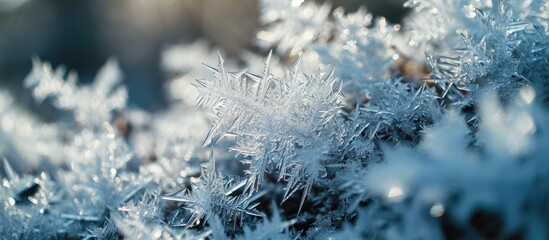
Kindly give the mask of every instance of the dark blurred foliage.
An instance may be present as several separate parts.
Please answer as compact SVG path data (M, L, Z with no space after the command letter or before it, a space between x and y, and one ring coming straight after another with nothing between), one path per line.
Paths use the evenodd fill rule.
M159 108L165 105L161 86L165 79L159 67L160 53L167 46L180 42L190 42L198 38L203 37L223 48L229 56L238 56L241 49L250 47L250 41L258 27L259 3L255 0L120 0L116 1L108 0L81 1L67 0L43 0L37 1L5 0L0 5L0 83L11 90L21 102L28 102L30 98L22 86L22 81L31 69L31 58L35 56L51 63L55 66L63 64L69 69L78 71L80 82L86 83L91 81L97 71L110 56L119 60L121 68L125 74L124 83L129 89L130 104L147 109ZM334 0L334 7L342 5L351 12L365 3L374 14L387 16L390 21L398 22L404 13L401 0L378 1L374 0ZM16 4L9 6L6 2Z
M334 7L343 7L347 12L351 12L355 11L360 7L366 8L370 12L375 16L380 17L384 17L390 22L395 23L399 23L408 11L409 10L403 7L405 0L319 0L319 2L325 2L325 1L333 3Z

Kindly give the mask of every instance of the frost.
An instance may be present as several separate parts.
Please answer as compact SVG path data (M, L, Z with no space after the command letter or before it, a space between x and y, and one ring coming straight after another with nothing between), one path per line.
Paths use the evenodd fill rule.
M263 217L263 221L259 223L255 224L255 227L251 227L247 225L243 227L243 233L239 235L235 238L231 238L225 234L225 229L222 223L217 216L214 216L210 219L209 224L212 231L212 240L237 239L241 240L250 239L294 239L291 235L287 230L289 226L293 225L296 221L282 221L279 210L274 203L271 204L272 216L271 218Z
M244 227L244 232L243 236L236 238L241 240L250 239L281 239L279 240L288 239L293 239L287 232L287 228L292 225L296 221L282 221L279 211L275 204L271 204L271 210L273 214L270 219L266 218L252 230L247 226Z
M90 221L100 221L107 207L113 207L119 204L139 183L133 180L131 174L122 171L130 159L132 154L125 143L115 134L111 126L106 123L100 132L83 131L74 138L72 145L65 150L67 164L69 165L69 170L60 172L60 182L68 192L68 197L72 198L73 205L62 216L66 218L78 220L83 219ZM71 159L79 159L75 162Z
M497 212L503 221L499 234L510 234L520 228L525 231L525 236L538 236L537 224L547 224L546 218L540 216L536 210L525 210L521 206L527 205L537 210L543 205L535 195L546 194L544 190L540 192L538 179L544 179L547 163L536 156L543 156L545 151L540 144L535 144L533 139L540 143L545 141L546 136L534 136L534 129L524 129L526 125L522 122L526 117L535 122L528 107L513 108L504 113L497 105L497 100L493 97L483 100L480 131L472 135L482 142L480 149L474 152L467 151L471 138L463 117L451 114L435 127L427 131L427 137L419 146L423 151L396 150L387 153L387 163L371 171L365 181L378 184L369 184L377 193L386 194L393 186L400 185L408 201L404 204L408 210L399 214L406 216L419 213L423 208L430 207L436 218L446 214L445 218L458 224L464 224L478 214L480 209L486 209L490 212ZM432 237L434 233L426 229L409 229L417 219L411 219L403 221L404 230L397 230L400 238L407 236L411 231L428 234L422 237ZM432 216L416 216L429 221ZM542 116L538 123L545 121L546 116ZM522 145L520 140L525 141L530 145ZM430 224L423 227L429 228Z
M106 220L104 226L100 228L97 228L93 230L89 230L91 237L101 240L113 239L118 238L118 230L112 221L108 220Z
M298 0L287 0L275 1L261 0L262 12L260 19L266 27L264 30L258 32L256 38L257 45L266 49L276 48L277 52L283 54L296 55L312 43L328 37L331 27L326 22L330 13L331 6L327 3L320 5L310 1L305 2Z
M15 172L7 159L3 159L3 169L6 175L2 180L2 188L0 188L0 199L3 209L0 215L4 221L0 230L0 235L12 238L36 238L42 236L53 237L58 235L60 230L57 230L56 225L60 224L59 220L50 215L44 215L45 212L51 211L50 204L59 200L60 198L57 187L47 174L41 173L39 177L35 177L27 175L21 176Z
M461 36L462 47L451 50L440 51L444 56L432 59L431 66L435 80L442 82L441 86L446 93L460 91L468 92L468 98L475 98L475 88L482 88L495 89L503 99L513 99L519 88L532 83L536 84L539 88L540 92L544 92L546 77L538 75L544 71L531 71L532 68L547 67L547 62L540 59L547 59L547 33L538 30L542 28L535 22L529 22L519 18L512 7L511 3L496 1L484 9L479 6L471 20L465 21L459 24L465 24L472 20L475 27L464 30L456 30ZM466 100L458 104L466 103L471 100Z
M198 40L190 44L179 44L171 46L165 49L162 54L162 58L161 67L166 71L173 73L186 73L201 67L201 62L205 62L206 58L209 56L210 50L206 41Z
M118 110L126 107L127 95L127 90L123 87L119 87L122 75L115 60L109 60L105 65L98 73L94 82L89 86L78 87L76 82L77 78L76 73L70 72L65 79L66 70L62 67L58 67L55 71L49 63L43 63L36 58L33 62L33 69L31 73L24 81L24 86L32 90L33 96L38 103L43 102L46 98L51 97L55 99L54 105L61 109L73 110L75 119L82 124L96 124L110 119L110 113L114 110Z
M234 179L225 179L220 173L215 170L215 160L212 152L209 161L207 165L203 165L200 178L196 180L192 184L193 186L191 190L186 190L181 194L173 194L162 196L164 200L179 202L183 203L185 207L191 211L192 215L185 226L189 227L200 224L201 221L206 221L215 214L222 216L227 221L236 221L241 220L245 215L258 216L262 215L254 209L258 205L254 201L259 195L250 195L230 196L236 191L243 187L245 182L240 182Z
M57 140L60 136L59 124L51 123L42 123L34 116L29 112L22 109L16 104L12 95L7 92L0 92L0 153L7 158L16 160L20 158L25 159L25 164L35 167L40 164L40 159L44 157L48 157L52 163L60 163L60 151L62 144ZM17 166L17 160L14 165Z
M361 98L363 93L356 91L363 90L370 84L375 81L385 80L389 78L389 67L392 63L392 57L396 54L391 48L391 44L393 37L396 33L393 27L386 23L384 19L378 19L372 28L372 16L363 9L360 9L356 12L345 15L343 9L339 8L334 13L335 24L340 33L335 36L336 40L329 44L317 46L315 50L320 54L321 62L335 68L337 76L343 80L344 84L343 90L345 94L358 95L354 98Z
M211 129L205 141L205 145L217 142L219 138L228 135L236 135L236 144L232 149L236 154L250 158L242 161L249 165L247 189L257 190L262 181L265 171L272 168L279 172L279 180L283 179L287 181L286 196L301 183L302 175L306 182L304 195L305 197L315 179L321 177L323 169L321 162L325 151L330 149L330 144L339 144L337 133L331 132L339 127L337 115L339 107L338 98L341 83L331 75L319 74L312 76L301 75L299 61L287 72L284 78L279 79L269 73L269 56L265 64L265 69L260 77L246 72L230 73L224 69L223 59L220 55L218 68L211 68L216 78L211 81L199 80L197 86L200 92L198 104L213 107L215 119ZM331 134L336 134L333 139Z
M61 110L46 122L7 91L0 91L0 208L0 237L5 239L391 239L547 239L549 182L548 146L549 52L548 1L446 0L410 0L404 5L413 9L401 24L390 24L363 9L350 13L311 1L289 0L281 1L261 1L261 20L264 25L255 38L257 48L225 60L214 46L202 40L174 45L163 52L161 66L169 80L164 86L168 105L153 111L126 106L127 94L117 62L109 59L91 84L76 83L76 74L34 59L33 70L23 82L36 104Z
M357 122L361 122L367 137L371 139L375 137L387 139L396 142L407 141L416 142L419 136L419 132L425 127L433 123L436 118L441 114L438 105L436 93L425 84L416 89L409 84L388 81L377 84L373 87L371 99L363 108L358 110L359 114Z

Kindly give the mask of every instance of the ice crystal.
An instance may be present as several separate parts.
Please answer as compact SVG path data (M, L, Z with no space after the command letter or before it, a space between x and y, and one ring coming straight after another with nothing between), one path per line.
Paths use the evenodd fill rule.
M73 110L75 119L83 124L97 124L109 119L113 110L120 110L126 106L127 96L127 90L123 87L119 87L122 75L115 60L109 60L105 65L98 73L94 82L89 86L78 87L76 82L78 78L74 72L69 73L65 79L66 70L61 66L54 70L51 65L47 63L43 63L36 58L33 62L33 70L25 80L24 83L26 87L32 89L33 96L37 102L42 103L46 98L51 97L55 99L55 106L62 109Z
M329 65L337 70L336 75L342 79L344 83L344 93L357 95L356 98L360 98L365 93L355 92L360 90L364 90L367 85L374 81L381 81L389 78L389 66L391 65L393 55L395 54L391 48L391 40L396 32L392 26L388 25L384 19L380 19L376 20L375 26L371 27L372 21L372 16L363 9L360 9L356 12L345 15L343 9L339 8L333 14L339 34L335 36L336 40L329 44L318 46L315 50L320 53L320 58L323 63Z
M0 233L4 236L12 238L36 238L40 236L54 237L58 235L60 230L56 230L55 225L61 223L51 215L44 214L52 210L49 204L59 201L58 188L46 173L41 173L39 177L34 177L27 175L20 176L16 173L7 159L3 159L3 168L6 175L2 180L2 188L0 188L0 199L3 209L2 214L5 224L0 229Z
M292 225L296 221L282 221L279 210L274 203L271 206L271 210L273 214L271 218L264 218L262 222L256 226L253 230L246 226L243 228L244 234L241 236L237 237L237 239L245 240L246 239L282 239L293 239L287 232L287 228Z
M72 144L65 151L67 164L69 165L68 171L61 171L60 176L60 181L68 191L68 197L73 199L73 205L64 216L65 218L79 220L84 219L90 221L100 221L107 207L113 207L118 205L140 182L134 182L130 173L125 173L122 171L132 155L126 144L117 136L112 127L106 123L102 131L98 132L94 132L85 130L75 137ZM73 159L80 159L74 162Z
M215 214L219 215L225 220L231 220L235 221L241 219L246 215L257 216L262 215L254 209L258 204L253 202L259 195L249 195L231 196L234 192L244 187L245 181L240 181L231 178L225 179L220 173L215 170L215 160L212 152L207 165L203 165L200 178L192 182L192 190L186 190L181 194L178 193L162 196L164 200L179 202L183 203L185 207L191 211L192 215L187 222L188 227L199 224L202 220L206 221Z
M371 102L367 103L362 111L371 114L364 114L368 122L373 125L367 134L371 136L378 134L378 137L387 137L394 141L406 141L406 136L416 141L417 134L424 127L432 123L439 113L436 94L425 84L416 89L409 85L397 82L395 83L382 83L373 93Z
M479 152L466 151L473 139L469 137L471 133L462 117L454 113L449 115L436 126L428 130L425 140L418 147L424 151L399 150L387 154L387 164L371 171L367 179L369 185L381 194L386 194L391 187L398 185L410 203L401 203L408 206L408 212L398 213L404 216L420 214L421 210L428 207L435 211L434 218L444 215L447 220L462 224L475 217L479 210L483 208L500 213L503 223L502 229L498 229L497 236L504 236L520 229L524 231L526 236L535 238L541 236L537 226L547 224L546 218L540 217L536 211L526 210L520 207L526 205L538 210L543 204L530 194L548 194L545 190L539 189L539 183L536 179L544 179L547 166L546 162L538 157L544 155L545 149L533 142L544 143L546 136L535 136L538 127L545 129L545 116L535 117L531 115L531 106L520 103L509 109L505 110L498 106L497 98L493 95L483 99L480 131L472 135L481 142ZM429 230L431 224L423 225L424 229L410 228L418 218L406 220L402 223L405 228L396 231L400 239L413 233L417 236L441 238L440 232ZM416 216L428 223L433 216L423 215ZM509 129L503 133L502 128Z
M103 227L94 229L93 230L89 230L90 234L90 237L92 237L99 240L103 240L114 239L118 238L119 235L118 230L114 223L110 220L106 220Z
M547 66L547 61L541 59L547 59L547 46L546 33L538 30L541 28L517 18L512 8L503 2L499 2L495 13L489 14L494 11L476 10L475 18L480 25L473 31L462 31L463 47L456 50L457 56L446 56L432 59L431 64L434 79L440 82L445 94L449 92L451 98L459 99L455 103L462 106L469 105L471 101L476 101L476 89L488 89L497 90L502 99L513 99L519 88L532 83L538 87L539 92L545 94L545 87L547 79L543 71L532 71L532 69ZM459 92L466 92L466 97Z
M278 53L284 54L295 55L314 42L328 37L332 28L327 23L331 6L327 3L320 5L310 1L305 2L301 0L289 0L275 1L261 0L262 7L261 22L266 25L265 29L257 33L256 41L259 46L268 49L275 47Z
M180 239L178 231L162 225L162 212L159 204L160 198L158 191L154 192L149 192L145 192L140 200L136 201L131 200L124 205L118 208L119 214L113 214L112 217L116 227L115 229L120 229L122 236L131 236L136 239Z
M212 217L209 222L210 227L212 230L212 234L211 239L215 240L236 239L242 239L240 240L249 239L293 239L287 230L289 226L295 223L295 220L291 221L283 221L279 213L279 210L274 203L271 204L272 216L271 218L264 217L262 222L255 224L255 227L251 227L247 225L243 227L243 233L239 234L236 238L231 238L225 234L225 230L226 231L220 219L216 216Z
M34 59L33 70L23 82L37 104L50 105L71 115L61 114L45 122L6 91L0 91L0 178L0 239L309 239L429 239L460 238L469 239L548 239L548 178L547 147L548 143L549 53L548 1L446 0L409 0L405 5L413 9L401 24L392 25L362 9L352 14L310 1L261 1L261 28L256 37L257 53L243 52L238 59L223 59L211 44L201 41L173 46L163 53L161 66L170 79L166 85L167 107L151 111L126 106L127 95L116 61L109 60L90 84L76 83L76 74ZM264 56L257 52L273 49L263 63ZM217 61L217 66L202 65Z
M165 49L162 55L162 59L161 66L168 75L173 78L165 87L170 99L180 101L188 106L194 106L198 94L197 89L191 86L196 80L203 78L209 74L208 69L203 67L203 64L216 63L218 55L216 51L209 47L205 41L198 40L190 44L177 44ZM235 69L243 66L252 71L260 71L264 68L262 62L264 57L250 52L244 52L242 57L238 59L231 59L225 62L226 67ZM283 73L284 69L279 64L278 56L272 56L271 61L274 66L271 69L273 73Z
M201 94L197 104L214 107L215 119L204 145L217 142L219 138L228 135L236 135L236 145L231 149L237 154L246 157L243 162L249 165L247 188L256 191L262 181L265 172L272 168L279 172L279 180L283 179L288 182L287 195L302 184L305 179L305 197L310 189L313 181L321 176L324 168L321 162L324 158L324 151L328 151L340 142L340 133L332 132L340 127L337 116L339 108L338 98L341 82L331 76L320 73L312 76L301 75L299 61L287 72L284 78L277 78L270 74L268 56L262 76L258 76L246 72L230 73L225 70L223 60L220 55L218 68L211 68L216 79L212 80L199 80L197 86Z
M24 163L34 167L40 165L40 158L47 157L54 164L60 163L60 150L62 146L61 142L57 141L61 134L59 128L59 124L53 123L42 123L35 118L31 113L22 109L15 102L12 96L6 92L0 92L0 99L0 139L1 143L0 151L2 155L10 159L17 160L20 158L25 159ZM17 161L14 161L14 164L17 168Z
M187 182L189 177L198 174L200 171L199 163L207 156L207 149L201 149L202 143L209 128L205 114L195 109L180 105L175 105L178 106L163 113L158 113L154 119L148 119L147 126L141 126L141 128L134 138L133 147L141 159L148 159L152 163L140 167L140 174L154 182L161 185L167 191L175 191L175 189L180 189L181 184ZM180 123L185 122L183 126Z

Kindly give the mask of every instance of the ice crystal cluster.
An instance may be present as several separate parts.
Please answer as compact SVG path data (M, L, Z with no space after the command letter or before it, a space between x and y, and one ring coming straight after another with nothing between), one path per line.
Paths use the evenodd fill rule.
M412 9L401 24L392 24L361 9L353 13L311 1L288 0L276 1L263 0L255 52L243 53L241 60L227 59L204 41L170 47L163 54L162 67L171 78L165 87L170 106L160 111L150 112L127 106L127 92L122 82L124 78L115 60L108 61L91 84L80 84L76 74L35 59L33 69L23 83L38 105L50 105L60 110L57 119L45 122L18 104L9 92L0 92L0 152L2 156L0 199L0 238L9 239L549 239L549 65L549 2L542 0L513 1L481 0L409 0L404 5Z

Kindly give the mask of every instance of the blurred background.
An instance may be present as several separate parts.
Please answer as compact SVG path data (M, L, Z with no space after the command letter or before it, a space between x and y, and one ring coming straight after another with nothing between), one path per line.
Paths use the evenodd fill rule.
M129 104L147 110L161 109L166 103L163 94L162 85L167 78L161 71L160 64L162 50L174 44L192 42L197 39L202 38L224 50L229 56L238 57L241 50L252 48L251 41L260 26L258 21L260 4L258 0L105 0L84 1L64 0L0 0L0 87L7 89L22 102L30 103L30 95L23 87L22 81L32 68L31 57L37 57L56 66L62 64L69 69L77 71L80 83L87 83L92 81L98 69L112 56L117 59L124 74L124 84L129 88ZM402 6L404 0L333 0L333 8L342 6L351 13L363 5L375 15L385 17L391 22L398 23L407 12Z

